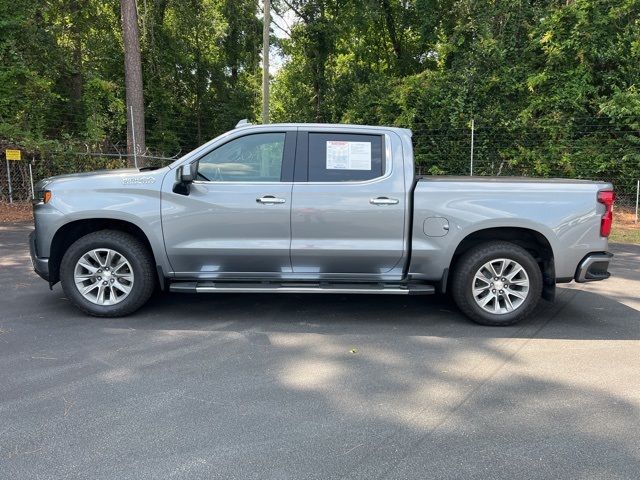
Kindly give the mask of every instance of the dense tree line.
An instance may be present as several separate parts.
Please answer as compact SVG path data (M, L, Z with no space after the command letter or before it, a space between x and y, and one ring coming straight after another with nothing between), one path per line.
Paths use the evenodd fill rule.
M285 63L273 76L271 106L273 121L347 122L404 126L414 130L418 160L429 173L466 173L471 118L477 127L478 172L597 177L606 174L621 180L640 177L640 0L273 0L273 9L289 21L276 16L273 29L286 32L285 38L272 38ZM49 145L85 145L89 150L127 146L122 33L118 2L101 0L3 0L0 9L0 138L42 149ZM190 148L233 126L241 118L260 119L261 4L251 0L137 0L143 68L147 144L152 152L168 155Z
M52 147L57 143L84 145L91 150L126 149L126 120L123 37L119 2L100 0L23 0L16 2L0 0L0 137L25 145L41 148ZM157 153L172 154L204 142L244 117L254 117L259 96L261 23L257 15L258 1L244 0L137 0L143 73L147 144Z
M493 1L461 0L368 0L360 3L335 0L289 1L302 18L281 45L289 60L275 78L273 108L276 119L399 125L414 129L417 156L430 173L467 173L469 150L469 123L472 117L478 130L476 150L480 173L510 172L519 174L603 176L637 178L640 171L640 2L636 0L507 0Z

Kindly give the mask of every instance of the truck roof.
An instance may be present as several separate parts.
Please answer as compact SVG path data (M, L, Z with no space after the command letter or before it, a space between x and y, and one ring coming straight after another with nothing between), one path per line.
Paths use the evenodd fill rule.
M390 126L370 125L347 124L325 123L282 123L256 124L244 123L240 122L235 128L238 129L255 129L285 127L322 128L339 129L341 128L371 130L390 130L412 136L412 132L410 129Z

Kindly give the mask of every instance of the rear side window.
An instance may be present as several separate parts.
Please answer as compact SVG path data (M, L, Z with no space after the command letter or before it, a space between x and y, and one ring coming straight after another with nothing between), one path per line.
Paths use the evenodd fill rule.
M308 181L315 182L366 181L382 176L384 172L383 139L380 135L315 133L309 133L309 162Z

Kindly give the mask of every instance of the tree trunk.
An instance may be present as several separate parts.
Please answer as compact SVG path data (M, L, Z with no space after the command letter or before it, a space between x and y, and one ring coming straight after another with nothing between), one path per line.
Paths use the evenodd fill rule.
M323 123L325 121L323 109L323 99L324 77L325 69L324 62L323 58L317 65L315 70L315 74L313 83L314 97L315 122L319 123Z
M134 153L138 154L137 167L142 167L145 159L138 157L146 153L145 136L144 105L142 71L138 19L135 0L120 0L124 48L125 77L127 116L127 149L129 156L129 165L134 167Z
M398 67L400 73L402 73L404 69L403 54L402 47L398 37L394 19L393 11L391 6L389 0L382 0L381 4L389 36L396 59Z

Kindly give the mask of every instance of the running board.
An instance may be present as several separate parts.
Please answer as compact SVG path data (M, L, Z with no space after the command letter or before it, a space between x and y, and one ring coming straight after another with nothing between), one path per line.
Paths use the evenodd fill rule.
M317 293L370 294L411 295L426 295L435 293L435 287L431 285L416 284L412 285L388 284L341 284L277 282L252 283L232 282L218 282L202 281L200 282L180 282L172 283L168 289L172 292L195 293Z

